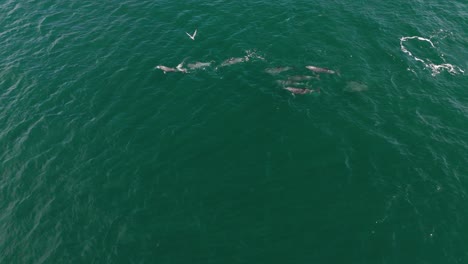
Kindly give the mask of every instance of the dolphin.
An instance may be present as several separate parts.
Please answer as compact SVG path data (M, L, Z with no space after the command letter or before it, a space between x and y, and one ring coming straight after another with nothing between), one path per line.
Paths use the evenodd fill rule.
M222 67L235 64L241 63L249 60L249 57L247 56L239 58L230 58L226 60L222 63L221 63L220 67Z
M282 72L288 71L294 69L291 67L277 67L273 68L269 68L265 69L265 72L273 75L278 74Z
M159 65L155 67L155 69L159 69L163 71L165 75L168 72L177 72L178 70L178 69L165 66L161 65Z
M332 70L326 68L322 68L314 66L306 66L306 68L314 72L321 73L335 74L336 72Z
M191 69L197 69L209 67L211 66L212 62L197 62L193 63L190 63L186 65Z
M283 89L290 91L293 94L307 94L315 92L315 90L307 89L303 88L287 87Z
M303 85L303 83L294 81L292 80L277 80L276 82L280 85L284 86L291 85L297 86L298 85Z
M301 81L314 79L318 79L318 78L314 76L304 75L295 75L297 76L292 76L288 77L288 80L295 81Z

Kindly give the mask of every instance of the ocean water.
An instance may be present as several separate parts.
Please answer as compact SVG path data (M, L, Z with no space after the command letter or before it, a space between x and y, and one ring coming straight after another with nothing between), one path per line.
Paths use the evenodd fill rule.
M285 1L163 1L130 0L118 1L5 1L0 2L0 257L0 263L367 263L395 264L468 263L468 2L460 0L398 1ZM163 72L155 66L175 67L179 65L188 72ZM336 73L315 73L305 68L309 65L330 69ZM285 87L306 89L312 93L292 95ZM270 73L277 67L291 67L281 73ZM208 63L206 68L193 68L196 62ZM186 36L198 29L194 41Z

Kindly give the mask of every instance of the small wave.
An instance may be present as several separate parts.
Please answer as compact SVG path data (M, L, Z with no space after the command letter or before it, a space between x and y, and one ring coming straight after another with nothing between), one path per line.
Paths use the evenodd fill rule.
M428 42L431 46L431 47L435 49L436 48L434 44L431 40L431 39L426 38L417 36L407 36L409 37L404 37L400 38L400 47L403 52L407 54L415 60L422 63L427 68L431 69L432 73L432 77L440 73L444 69L448 71L449 73L453 74L464 73L464 69L463 71L460 67L447 63L437 64L433 63L428 59L423 59L416 56L405 47L403 43L409 40L411 40L415 39L421 41ZM438 56L445 62L446 62L443 56Z

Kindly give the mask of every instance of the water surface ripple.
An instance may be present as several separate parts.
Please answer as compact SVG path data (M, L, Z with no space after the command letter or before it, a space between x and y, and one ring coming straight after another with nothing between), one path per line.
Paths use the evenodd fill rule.
M322 1L184 1L46 1L4 1L0 6L0 149L0 263L392 263L467 263L468 171L468 102L467 5L466 1L364 2ZM212 63L204 69L191 69L186 73L155 70L156 65L174 67L182 63ZM321 91L304 95L290 95L285 86ZM304 66L310 65L332 69L336 74L313 73ZM264 71L276 67L292 67L282 72ZM199 29L194 41L184 33Z

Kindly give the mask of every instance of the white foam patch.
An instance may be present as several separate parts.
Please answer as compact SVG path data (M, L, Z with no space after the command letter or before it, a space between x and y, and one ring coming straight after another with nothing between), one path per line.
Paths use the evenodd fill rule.
M246 53L246 58L253 58L265 61L266 59L262 56L258 54L256 50L247 50L245 51Z
M435 48L433 42L429 39L417 36L410 36L406 37L402 37L400 40L400 47L403 52L407 54L415 60L424 64L425 67L431 69L433 77L441 72L441 70L446 70L450 73L453 74L464 73L464 70L457 66L453 65L449 63L437 64L432 63L430 60L420 58L414 55L404 46L404 42L414 39L430 43L431 47ZM439 57L445 62L446 62L443 55Z

